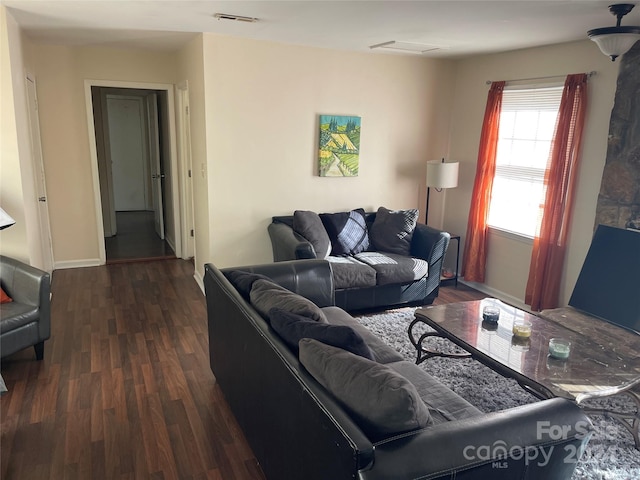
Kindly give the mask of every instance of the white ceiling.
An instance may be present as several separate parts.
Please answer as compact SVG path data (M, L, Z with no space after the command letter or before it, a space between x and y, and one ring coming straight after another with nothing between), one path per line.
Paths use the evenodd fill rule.
M359 51L370 51L369 46L390 41L396 41L436 45L443 48L423 54L430 57L452 57L510 50L586 39L588 29L615 25L615 19L608 11L609 0L498 0L400 1L347 0L331 1L291 0L285 1L256 0L250 1L128 0L0 0L30 37L37 41L67 45L98 45L173 50L179 48L199 31L293 44ZM256 24L213 19L215 12L260 18ZM640 25L640 5L622 20L622 25Z

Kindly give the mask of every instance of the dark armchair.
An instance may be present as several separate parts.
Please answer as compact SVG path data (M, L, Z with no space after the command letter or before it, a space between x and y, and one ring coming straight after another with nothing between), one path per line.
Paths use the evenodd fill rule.
M3 289L14 301L0 305L0 357L5 357L25 348L33 346L38 360L42 360L44 353L44 341L50 337L50 277L48 273L11 258L0 255L0 281Z

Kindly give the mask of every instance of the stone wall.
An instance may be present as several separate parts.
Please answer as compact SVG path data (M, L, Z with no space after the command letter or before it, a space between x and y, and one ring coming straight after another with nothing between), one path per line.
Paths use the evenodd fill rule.
M621 60L614 105L611 116L608 141L607 156L597 205L595 225L602 224L624 228L640 229L640 40Z

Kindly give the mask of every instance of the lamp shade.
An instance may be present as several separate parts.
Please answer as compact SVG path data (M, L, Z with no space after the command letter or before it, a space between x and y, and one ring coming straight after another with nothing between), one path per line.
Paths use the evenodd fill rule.
M602 52L613 60L627 52L640 38L640 28L636 27L617 27L620 29L631 30L621 32L607 33L607 31L614 30L616 27L593 30L589 32L589 38L597 44ZM599 31L605 31L600 34Z
M437 160L435 161L431 161L427 163L427 171L426 184L428 187L441 188L452 188L457 187L458 181L459 163L457 162L445 163Z
M14 219L9 215L1 208L0 209L0 230L4 229L16 223Z

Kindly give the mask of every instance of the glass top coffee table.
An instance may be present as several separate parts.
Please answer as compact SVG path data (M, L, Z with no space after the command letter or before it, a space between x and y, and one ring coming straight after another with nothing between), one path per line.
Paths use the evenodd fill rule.
M571 325L569 318L566 325L536 316L492 298L482 300L431 306L416 310L415 319L409 326L409 337L417 352L416 364L434 356L455 357L472 357L504 376L515 379L525 389L540 398L565 397L579 404L586 399L612 395L624 392L630 395L636 406L636 412L632 414L584 408L589 413L605 413L621 422L633 435L637 447L640 448L640 395L630 389L640 383L640 335L596 318L591 319L597 324L593 327ZM553 338L562 338L571 341L570 355L565 361L549 357L549 340ZM468 353L449 353L430 350L426 341L433 336L443 337L451 341ZM529 338L521 339L512 335L513 323L519 320L531 322L531 334ZM500 310L498 324L483 321L483 309L487 306L494 306ZM436 330L422 333L414 331L421 322Z

